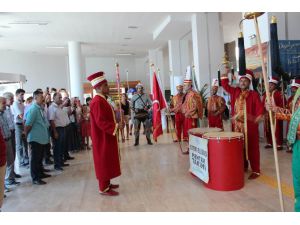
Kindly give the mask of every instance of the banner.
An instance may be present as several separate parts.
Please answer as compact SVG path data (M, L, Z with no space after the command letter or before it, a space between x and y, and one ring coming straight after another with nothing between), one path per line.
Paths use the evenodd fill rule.
M279 48L281 65L283 70L287 73L292 73L290 74L294 76L300 74L300 41L296 40L279 40Z
M189 137L189 148L190 168L190 172L206 183L208 183L209 179L208 157L208 140L190 134Z

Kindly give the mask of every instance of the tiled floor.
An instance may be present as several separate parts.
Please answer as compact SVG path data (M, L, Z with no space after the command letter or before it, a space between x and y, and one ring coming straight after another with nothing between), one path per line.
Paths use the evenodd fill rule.
M261 146L261 156L262 178L252 181L246 179L248 174L245 175L245 187L239 191L227 192L219 192L205 188L200 181L189 174L189 159L187 155L182 155L177 145L172 142L170 135L165 135L159 138L159 142L149 147L141 135L141 145L134 148L132 140L121 145L122 161L122 176L113 182L120 184L120 197L108 197L99 195L97 189L97 181L94 174L91 151L85 151L75 154L76 160L69 162L72 164L63 173L51 172L53 176L47 179L48 184L44 186L32 186L28 170L20 171L23 176L21 185L14 188L12 192L8 193L3 206L3 211L131 211L280 211L277 189L273 186L276 184L273 151L263 149L263 142ZM291 154L282 151L278 153L282 180L287 188L284 195L285 211L293 211L292 181L291 174Z

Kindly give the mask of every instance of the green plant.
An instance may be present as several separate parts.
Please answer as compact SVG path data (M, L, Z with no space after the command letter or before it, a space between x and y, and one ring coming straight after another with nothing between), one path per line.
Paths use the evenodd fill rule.
M206 105L208 96L206 95L208 95L207 91L208 87L208 84L205 84L200 90L198 93L199 93L202 99L203 105Z

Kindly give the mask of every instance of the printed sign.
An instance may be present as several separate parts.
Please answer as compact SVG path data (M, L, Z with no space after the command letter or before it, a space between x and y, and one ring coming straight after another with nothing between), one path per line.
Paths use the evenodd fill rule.
M206 183L208 183L209 179L208 157L208 140L190 134L189 137L189 148L190 168L190 172Z
M296 40L279 40L279 45L280 59L282 67L285 72L290 73L293 75L299 75L300 73L300 41Z

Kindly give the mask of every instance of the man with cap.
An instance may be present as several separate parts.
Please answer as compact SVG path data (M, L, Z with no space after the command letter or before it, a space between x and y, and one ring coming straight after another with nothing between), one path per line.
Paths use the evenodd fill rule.
M211 93L211 97L208 98L207 103L207 107L208 119L209 127L215 127L219 128L223 130L224 129L223 126L222 114L223 114L226 108L226 106L225 99L222 97L217 95L219 83L219 80L217 79L213 79L212 84Z
M195 91L193 90L192 85L192 80L188 79L184 79L184 90L186 94L185 95L183 99L182 111L185 117L184 122L184 128L183 135L184 137L188 137L188 130L197 127L197 121L200 117L201 120L203 117L203 104L201 96Z
M176 88L178 92L172 99L171 103L170 104L170 111L175 113L175 123L177 139L175 142L179 141L179 142L181 141L184 125L184 120L185 118L183 113L182 112L183 97L184 97L183 89L183 85L177 85ZM183 140L187 140L187 136L183 136Z
M269 80L269 90L271 98L271 100L274 106L283 108L284 106L284 101L285 103L284 97L281 92L281 91L278 90L279 78L275 77L271 77ZM275 119L275 116L273 116L274 121L274 125L276 125L275 132L276 139L277 145L277 150L282 150L283 148L283 122L284 121ZM267 144L264 148L272 148L272 139L270 121L268 111L265 115L265 121L264 125L265 129L265 135L267 139ZM263 103L266 104L266 94L265 94L263 99Z
M148 94L144 93L144 89L143 85L140 83L136 85L137 93L132 97L131 102L132 109L134 113L134 124L135 142L135 146L139 145L139 143L140 127L142 122L144 125L145 133L147 140L147 144L152 145L151 139L150 134L151 136L151 118L149 118L149 112L152 106L152 102Z
M228 77L229 69L222 75L221 82L222 86L226 92L230 95L231 100L234 105L233 110L233 123L234 131L243 133L245 137L245 170L249 169L248 168L248 158L252 169L252 172L248 179L255 179L260 176L260 163L259 140L259 134L258 123L263 119L264 109L263 105L257 92L249 89L251 82L253 78L253 72L249 70L245 70L245 72L243 75L243 70L240 70L240 76L238 77L239 83L239 87L233 87L229 85L229 81Z
M109 92L109 88L104 72L98 72L91 75L87 78L91 83L96 92L95 96L92 100L90 104L91 137L93 145L93 154L95 171L99 184L99 193L103 195L111 196L115 196L120 194L114 190L120 186L117 184L111 184L110 180L117 177L121 175L119 150L118 143L116 135L118 127L118 125L116 122L115 114L113 109L107 100Z

